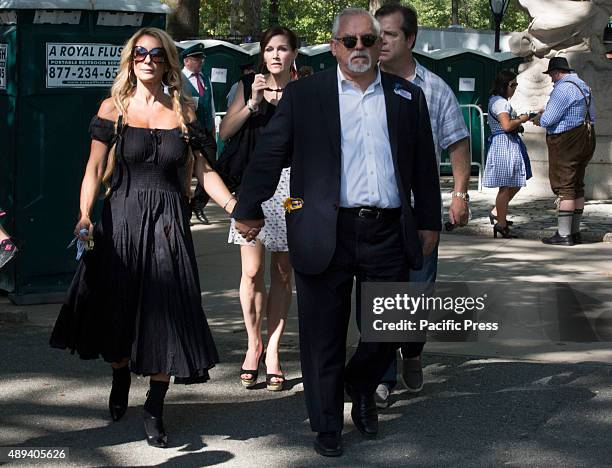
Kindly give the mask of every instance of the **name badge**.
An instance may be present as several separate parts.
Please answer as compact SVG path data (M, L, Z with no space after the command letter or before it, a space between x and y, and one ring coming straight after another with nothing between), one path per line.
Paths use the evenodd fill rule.
M395 93L404 98L408 100L411 100L411 93L404 89L400 88L395 88L394 91Z

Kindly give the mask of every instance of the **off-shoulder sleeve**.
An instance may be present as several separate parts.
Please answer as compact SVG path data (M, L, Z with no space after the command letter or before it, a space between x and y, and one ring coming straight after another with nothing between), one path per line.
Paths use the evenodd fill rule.
M201 125L199 121L195 120L187 125L188 130L189 144L193 150L200 150L211 166L214 165L216 158L216 154L217 148L215 139L211 132Z
M91 138L108 144L112 141L115 131L113 122L109 120L100 118L96 114L91 120L89 127L89 131Z

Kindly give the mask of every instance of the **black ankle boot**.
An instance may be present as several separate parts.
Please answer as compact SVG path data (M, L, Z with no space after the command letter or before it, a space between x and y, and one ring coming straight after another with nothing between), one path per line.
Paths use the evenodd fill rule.
M109 398L109 411L113 421L118 421L126 412L128 404L128 398L131 382L131 377L129 368L127 365L120 368L113 368L113 374L112 387Z
M167 435L165 431L162 417L163 411L163 405L165 396L168 389L168 382L156 381L151 380L150 384L150 388L147 394L147 399L144 406L143 417L145 431L148 444L155 447L162 448L166 448L168 445Z

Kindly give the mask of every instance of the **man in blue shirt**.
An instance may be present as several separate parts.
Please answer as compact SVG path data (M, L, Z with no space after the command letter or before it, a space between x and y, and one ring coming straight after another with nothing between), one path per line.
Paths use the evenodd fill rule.
M575 74L564 57L554 57L549 62L548 68L544 73L549 74L554 84L549 100L544 111L534 122L547 130L546 138L548 150L550 184L559 201L558 222L558 231L552 236L541 240L544 244L571 246L581 243L580 226L584 205L584 177L586 168L594 153L596 142L594 127L594 110L591 91L588 85Z
M442 151L446 149L450 155L454 184L451 204L449 208L449 219L452 224L465 225L468 221L468 188L471 165L469 134L456 98L448 85L438 76L428 70L416 61L412 53L418 29L416 12L411 8L395 4L389 4L378 9L375 15L381 24L382 43L380 64L383 71L397 75L419 86L423 91L428 107L437 161L438 171L440 164ZM423 387L423 376L420 356L425 343L403 343L400 349L401 357L400 374L407 390L412 393L418 393ZM424 283L435 283L437 272L438 249L437 245L432 254L424 259L423 269L419 270L411 270L408 278L411 282ZM395 359L376 390L376 401L379 408L388 406L390 393L397 383L397 364Z

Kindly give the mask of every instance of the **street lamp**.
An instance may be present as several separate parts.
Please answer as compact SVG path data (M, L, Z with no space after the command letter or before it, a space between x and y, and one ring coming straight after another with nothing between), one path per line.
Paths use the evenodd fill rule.
M500 40L500 26L502 21L510 2L510 0L489 0L490 8L492 13L494 17L495 25L495 43L494 52L501 52L499 44Z

